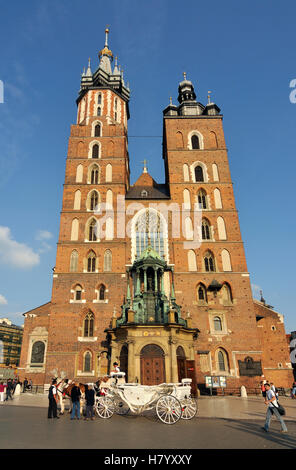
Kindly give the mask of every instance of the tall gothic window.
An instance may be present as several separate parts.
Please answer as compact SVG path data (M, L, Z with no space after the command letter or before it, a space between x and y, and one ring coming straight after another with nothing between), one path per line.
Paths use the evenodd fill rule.
M206 190L200 189L198 192L197 196L199 208L202 209L207 209L207 195L205 191Z
M135 233L133 241L135 250L134 249L134 254L138 257L140 257L142 252L150 245L152 248L154 250L162 257L166 256L167 247L166 228L166 222L157 211L146 209L145 211L140 213L140 215L136 216L134 227L134 231Z
M204 257L204 259L205 271L209 272L213 272L216 271L215 266L214 257L211 252L207 252Z
M88 233L88 240L91 241L97 241L97 221L94 219L93 218L89 224Z
M78 266L78 254L77 250L73 250L71 254L70 261L70 272L77 272Z
M105 300L105 293L106 289L104 285L101 285L99 289L99 300Z
M99 158L99 146L98 144L94 144L92 148L92 158Z
M199 165L197 165L194 170L195 174L195 181L198 182L203 182L204 180L204 176L202 167Z
M211 238L211 234L209 221L207 219L203 219L202 224L202 240L210 240Z
M90 176L90 183L93 184L98 184L99 182L99 168L96 166L92 168Z
M98 193L95 191L94 190L91 194L90 201L90 210L95 210L98 204Z
M84 366L83 368L84 372L91 372L91 354L90 352L86 352L86 354L84 356Z
M200 149L199 137L197 135L193 135L191 138L191 141L192 149Z
M83 326L84 337L93 337L94 327L94 316L92 312L88 312L84 319L84 328Z
M101 116L101 108L100 105L97 109L97 116Z
M105 272L112 271L112 254L111 250L106 250L104 254L104 270Z
M197 292L197 296L199 301L203 302L207 302L206 289L204 285L202 284L201 283L198 287Z
M94 252L92 251L91 251L88 256L87 261L87 271L90 272L95 272L96 268L96 256Z
M96 137L100 137L101 135L101 126L100 124L96 124L94 131L94 136Z

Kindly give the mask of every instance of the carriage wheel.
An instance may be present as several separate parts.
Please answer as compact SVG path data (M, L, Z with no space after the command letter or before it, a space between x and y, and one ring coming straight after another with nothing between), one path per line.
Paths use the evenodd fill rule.
M174 397L170 395L166 395L160 398L159 398L156 404L156 409L157 415L160 420L166 424L174 424L180 420L182 413L182 409L179 400Z
M195 399L191 398L187 398L180 400L180 401L182 409L182 413L181 418L183 419L187 419L187 420L191 419L196 415L197 411L197 403Z
M129 413L130 409L126 402L124 401L119 397L115 397L114 400L114 402L115 412L120 415L125 415Z
M104 396L102 397L101 397L97 400L95 409L98 416L105 419L110 418L114 413L115 409L113 402L110 398Z

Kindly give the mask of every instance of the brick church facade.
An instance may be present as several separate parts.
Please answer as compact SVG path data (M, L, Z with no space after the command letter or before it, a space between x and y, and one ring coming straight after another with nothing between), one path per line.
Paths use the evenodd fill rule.
M209 98L206 106L197 101L192 82L185 75L178 88L178 105L169 104L163 111L163 159L165 170L165 184L158 183L150 175L145 161L143 173L134 185L130 187L130 164L127 128L130 92L116 61L112 71L113 55L108 45L108 29L105 46L100 52L98 69L93 73L89 64L82 76L77 105L77 123L72 125L69 141L56 264L54 271L51 301L26 313L19 374L21 378L30 377L35 384L49 383L53 376L74 378L82 382L93 382L110 370L115 359L126 373L128 381L149 384L178 381L188 375L198 387L204 386L206 376L226 376L227 387L255 387L265 377L280 386L290 387L293 377L282 316L264 302L253 299L233 191L220 110Z

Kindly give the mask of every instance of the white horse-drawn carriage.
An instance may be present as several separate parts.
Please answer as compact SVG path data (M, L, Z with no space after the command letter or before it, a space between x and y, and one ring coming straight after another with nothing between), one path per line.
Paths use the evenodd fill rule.
M133 413L138 414L155 408L158 417L164 424L174 424L181 419L190 420L197 414L197 403L195 399L191 397L191 379L182 379L182 383L164 383L159 385L151 386L129 383L125 383L124 376L126 375L122 372L120 373L111 373L110 379L106 382L100 384L101 396L97 396L95 407L96 412L100 418L110 418L114 413L121 414L126 414L130 411Z

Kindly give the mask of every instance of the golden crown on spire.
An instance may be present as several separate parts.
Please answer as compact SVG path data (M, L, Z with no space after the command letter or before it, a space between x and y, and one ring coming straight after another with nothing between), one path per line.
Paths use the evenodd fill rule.
M105 41L105 45L103 49L99 51L99 55L98 53L99 58L101 58L101 56L106 55L112 58L113 60L113 54L111 50L109 49L108 44L109 26L110 25L107 25L105 31L106 37Z

